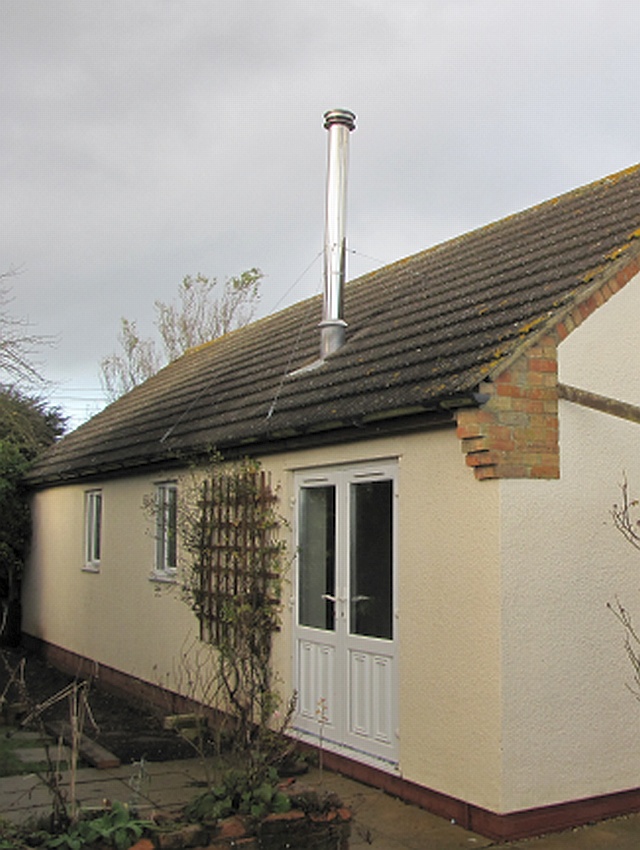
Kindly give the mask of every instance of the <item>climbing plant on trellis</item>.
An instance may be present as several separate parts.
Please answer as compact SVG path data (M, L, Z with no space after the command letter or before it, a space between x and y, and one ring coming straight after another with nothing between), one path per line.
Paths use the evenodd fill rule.
M195 499L182 512L182 535L190 562L185 586L189 601L198 618L201 639L216 647L219 673L231 713L236 717L238 737L243 746L255 741L256 735L265 729L276 706L277 698L273 688L271 659L272 639L280 624L280 599L285 547L279 536L282 521L277 512L278 498L271 485L270 476L254 462L246 461L238 465L215 464L197 484Z
M280 585L280 559L282 548L277 536L280 525L274 510L278 500L271 488L269 478L264 471L244 468L230 472L218 473L202 482L199 506L199 533L198 560L195 566L198 578L197 596L201 638L217 645L227 642L234 645L243 640L246 632L269 634L277 629Z

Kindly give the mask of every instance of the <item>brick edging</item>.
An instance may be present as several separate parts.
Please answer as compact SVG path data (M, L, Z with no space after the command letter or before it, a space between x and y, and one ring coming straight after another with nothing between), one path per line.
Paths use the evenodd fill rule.
M498 841L516 840L564 830L601 820L640 811L640 787L609 794L505 813L498 813L412 782L406 779L354 761L343 756L325 751L322 757L326 767L365 784L379 788L387 793L456 823L465 829Z

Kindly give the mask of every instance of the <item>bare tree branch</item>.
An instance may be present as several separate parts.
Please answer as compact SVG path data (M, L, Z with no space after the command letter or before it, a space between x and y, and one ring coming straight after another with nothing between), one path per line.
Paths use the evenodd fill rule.
M101 362L101 380L109 398L114 400L129 391L159 370L162 365L162 360L153 340L140 337L135 322L122 318L118 340L120 351L103 358Z
M620 486L622 499L620 504L614 504L611 513L615 526L623 535L631 545L640 550L640 502L636 499L631 499L629 495L629 489L627 477L623 473L623 480ZM633 623L631 614L616 597L615 604L607 603L608 607L623 627L624 633L624 647L633 671L633 685L628 685L630 691L640 702L640 635Z
M640 549L640 502L636 499L629 499L629 493L628 482L625 475L622 483L620 487L622 496L622 501L620 505L614 504L611 513L616 527L635 548Z
M53 338L36 334L31 329L32 327L28 320L13 316L10 309L13 299L11 287L8 281L20 272L12 268L0 274L0 383L11 385L26 383L42 383L44 379L35 363L35 358L42 347L53 344Z
M259 289L263 273L258 269L252 268L226 280L221 286L216 279L200 275L186 276L179 287L177 302L166 303L157 299L154 304L156 316L154 323L160 336L159 346L153 338L144 338L139 335L135 321L122 318L118 337L119 351L102 359L100 366L102 383L110 399L114 400L154 374L163 366L179 357L190 348L201 345L244 325L252 320L259 297Z
M625 633L624 642L625 651L633 669L634 677L634 686L628 685L629 689L640 702L640 638L633 624L630 614L616 598L615 605L607 602L607 606L622 625Z

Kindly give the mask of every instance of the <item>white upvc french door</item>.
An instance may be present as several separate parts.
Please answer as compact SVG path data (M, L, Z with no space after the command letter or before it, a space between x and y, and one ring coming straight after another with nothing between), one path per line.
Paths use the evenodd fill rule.
M389 461L341 468L316 469L296 474L297 546L295 593L295 677L298 699L294 728L303 736L357 757L359 753L394 765L398 759L395 650L397 625L395 612L396 510L397 494L396 463Z

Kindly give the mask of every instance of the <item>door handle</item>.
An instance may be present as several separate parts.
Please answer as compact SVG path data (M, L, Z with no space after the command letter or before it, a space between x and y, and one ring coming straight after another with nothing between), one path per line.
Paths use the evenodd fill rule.
M329 601L335 603L341 602L342 603L347 602L346 597L342 596L338 597L325 593L321 595L322 600Z

